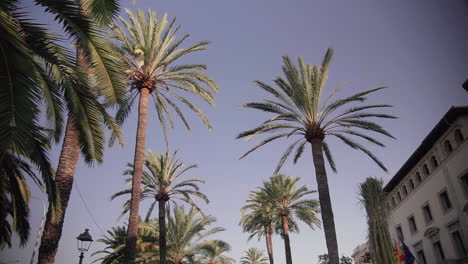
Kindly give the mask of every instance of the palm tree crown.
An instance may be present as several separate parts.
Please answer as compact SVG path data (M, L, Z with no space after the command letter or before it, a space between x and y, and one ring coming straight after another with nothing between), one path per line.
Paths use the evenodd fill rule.
M270 181L265 181L259 191L255 193L258 197L257 199L266 203L271 204L275 213L280 216L286 216L290 218L289 221L295 222L294 219L296 218L302 221L311 227L312 229L320 225L320 221L317 217L319 210L319 202L315 199L303 199L308 195L316 193L316 191L309 190L305 185L298 188L298 183L301 178L289 176L282 174L276 174L270 178Z
M161 154L150 151L146 154L145 165L147 170L143 172L143 188L141 196L141 200L154 199L150 206L145 218L146 220L150 219L153 209L158 201L175 203L178 200L185 202L201 211L197 204L193 198L194 196L199 198L206 203L210 202L204 194L199 191L198 183L204 183L204 180L198 178L180 179L184 174L198 165L194 164L185 166L175 151L172 155L167 151ZM131 189L126 189L111 196L112 199L131 193ZM123 210L121 217L130 210L130 199L123 204ZM124 172L124 175L133 176L133 164L127 163L129 169ZM131 177L125 181L131 184Z
M323 141L323 150L331 168L336 172L336 167L329 148L325 141L326 136L335 136L354 149L362 151L386 171L385 165L363 145L348 136L354 136L380 146L385 146L381 142L361 132L361 130L375 132L389 137L393 136L369 118L397 118L391 115L369 112L369 110L391 107L385 104L374 104L350 107L338 113L338 111L351 104L363 102L368 98L364 97L385 87L380 87L364 91L342 99L331 100L340 91L341 85L334 89L328 96L324 97L325 84L327 80L330 61L333 53L333 49L328 49L321 66L314 66L305 63L301 56L298 60L299 67L295 66L287 55L283 57L284 64L282 68L285 78L277 77L274 81L278 88L273 87L261 81L254 81L258 86L274 96L275 100L265 100L261 102L246 103L243 107L252 108L274 114L274 116L255 128L239 134L237 138L245 138L249 140L261 134L269 132L278 132L262 141L244 154L242 158L266 144L280 138L288 138L292 136L300 136L286 150L279 162L275 172L278 172L295 148L294 164L300 158L304 150L306 143L315 140Z
M245 251L245 256L242 257L240 261L240 264L268 264L268 258L265 256L264 255L263 251L256 248L249 248L249 249Z
M202 64L189 64L175 65L176 60L187 54L207 49L208 41L199 42L184 48L180 48L190 35L186 34L179 39L175 37L181 26L176 26L175 18L168 22L166 13L160 18L149 9L146 16L141 9L135 14L129 10L125 10L131 21L129 21L122 17L118 17L123 26L112 25L114 36L121 44L120 51L124 59L126 66L128 84L130 88L129 94L126 101L117 114L117 119L122 123L128 115L140 89L145 88L149 90L155 102L158 117L166 134L166 117L173 128L174 124L170 111L171 107L189 131L190 127L180 108L175 103L174 99L185 105L199 116L207 127L211 129L211 125L200 109L183 96L174 91L178 90L194 94L210 104L214 105L214 99L212 91L218 91L218 87L214 81L205 74L207 67Z
M208 244L213 243L213 240L205 240L210 236L225 230L220 227L211 228L210 226L217 220L211 216L205 216L199 215L199 212L192 207L187 213L182 206L175 205L171 214L168 219L168 232L167 236L168 246L168 261L175 264L181 264L188 260L193 260L203 247Z
M224 241L216 240L208 244L203 245L200 249L200 257L198 258L196 263L205 264L232 264L236 262L231 258L225 255L223 255L231 250L230 245Z

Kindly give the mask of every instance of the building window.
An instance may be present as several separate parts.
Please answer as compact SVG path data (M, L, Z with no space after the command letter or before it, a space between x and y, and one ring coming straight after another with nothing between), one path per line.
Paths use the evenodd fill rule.
M445 255L443 249L441 245L440 240L433 242L433 248L436 255L436 257L438 261L438 263L444 262L445 260Z
M444 148L447 154L451 153L453 150L453 148L449 140L445 140L444 143Z
M406 197L408 193L407 188L404 184L402 187L402 191L405 198Z
M400 240L404 240L404 236L402 230L401 225L398 225L396 228L396 230L398 237Z
M396 203L394 197L392 197L392 207L395 207L396 205Z
M467 251L464 244L462 237L459 230L455 230L457 231L451 232L451 235L452 241L456 250L457 254L458 257L461 258L467 255Z
M428 224L432 222L433 220L433 218L431 210L429 205L428 203L426 204L422 207L423 211L423 213L425 220L426 224Z
M436 160L435 156L431 156L431 161L433 168L437 168L439 164L438 163L437 158Z
M402 199L400 192L398 190L397 195L397 200L399 203Z
M416 172L416 178L417 184L421 183L422 182L422 178L420 173L418 172Z
M468 195L468 172L464 174L461 178L462 186L466 194Z
M464 136L461 131L460 129L456 129L455 132L455 141L456 139L457 143L460 143L464 141Z
M417 262L415 263L425 264L427 263L423 248L422 242L418 242L414 247L416 254Z
M442 207L444 211L445 212L451 209L452 207L452 205L450 199L448 195L447 190L442 190L444 191L440 192L439 196L441 203Z
M408 221L411 233L413 233L417 232L417 227L414 216L410 216L408 219Z
M425 176L428 176L430 173L429 169L426 163L425 165L424 163L423 167L423 171Z
M410 178L409 183L410 190L413 190L415 187L413 179L411 179Z

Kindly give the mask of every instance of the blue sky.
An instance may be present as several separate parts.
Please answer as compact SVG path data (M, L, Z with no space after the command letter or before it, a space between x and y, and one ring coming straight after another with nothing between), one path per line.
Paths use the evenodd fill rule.
M190 41L210 40L211 44L208 50L186 58L187 62L207 64L209 73L217 82L221 89L216 98L216 108L199 104L214 124L215 130L208 132L194 115L189 114L194 129L189 135L180 123L170 135L171 149L177 149L187 164L197 163L199 167L187 175L204 178L207 182L202 188L212 202L204 209L219 220L217 224L227 230L218 236L232 245L231 257L239 260L244 250L252 246L264 249L264 241L247 241L248 235L242 233L238 225L241 209L249 192L270 176L286 145L287 141L279 141L239 161L238 158L254 144L233 138L240 132L253 127L266 118L265 114L240 108L243 103L265 98L266 94L252 84L253 79L269 82L280 74L281 56L286 54L294 58L302 54L308 63L319 64L328 46L335 49L327 85L329 90L344 81L345 85L339 96L345 96L368 88L386 86L390 88L371 97L368 102L392 104L396 107L389 111L401 118L382 123L398 140L383 139L387 146L383 149L372 148L389 168L389 173L383 172L364 155L332 140L330 142L339 170L337 174L329 173L329 181L341 254L350 255L355 246L364 241L366 236L365 214L358 200L357 185L369 176L377 176L389 180L451 105L466 104L468 94L461 87L461 83L468 78L468 41L466 17L468 6L467 1L388 1L245 1L217 1L213 0L193 1L173 1L137 0L135 5L126 0L121 2L124 8L150 8L160 14L167 12L170 17L176 16L182 26L181 33L191 33ZM106 230L123 222L116 222L122 200L110 202L109 195L126 187L122 173L127 161L133 161L136 120L135 112L123 127L127 146L123 149L116 147L107 150L103 166L89 168L81 161L74 176L84 198L101 229ZM68 208L56 263L69 263L78 259L75 237L87 227L95 239L101 236L99 228L93 223L74 188ZM318 255L326 252L323 230L313 230L301 225L302 232L291 236L293 260L297 263L315 263ZM32 231L30 243L23 249L15 248L1 252L0 261L22 258L28 264L41 217L41 204L33 199L32 204ZM301 182L312 189L316 189L315 177L309 148L297 165L287 162L282 172L303 178ZM150 114L146 149L164 151L163 138L154 114ZM284 249L282 240L277 236L274 241L275 258L278 263L284 263ZM56 165L60 149L60 144L52 150L51 158ZM41 9L31 8L32 15L44 21ZM148 203L142 203L141 213L148 209ZM100 249L99 243L93 243L92 251ZM85 258L85 263L91 263L91 258Z

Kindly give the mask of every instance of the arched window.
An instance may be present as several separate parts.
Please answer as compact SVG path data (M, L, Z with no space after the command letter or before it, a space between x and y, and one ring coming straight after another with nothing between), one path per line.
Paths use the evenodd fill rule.
M452 152L453 150L453 148L450 141L449 140L445 140L444 143L444 148L447 154Z
M392 207L395 207L396 205L396 203L394 197L392 197Z
M418 172L416 172L416 180L418 184L422 182L422 178L420 173Z
M400 192L398 190L397 195L397 199L399 203L402 199Z
M409 183L410 190L413 190L415 186L414 183L413 179L411 179L410 178Z
M433 168L439 167L438 166L438 162L436 158L434 157L436 156L431 156L431 161Z
M425 175L425 176L429 175L430 172L428 167L427 164L424 164L423 167L423 171Z
M403 196L406 197L408 193L406 185L403 185L402 188Z
M460 142L464 141L464 137L460 129L456 129L455 132L455 141L456 139L457 143L462 143Z

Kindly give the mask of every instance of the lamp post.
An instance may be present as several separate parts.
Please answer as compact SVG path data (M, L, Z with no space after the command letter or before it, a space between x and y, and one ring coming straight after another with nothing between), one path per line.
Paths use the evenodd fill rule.
M77 247L80 253L79 259L79 264L83 264L82 263L84 256L84 252L88 251L93 240L91 236L88 231L89 231L89 229L85 229L85 231L76 238L77 240Z

